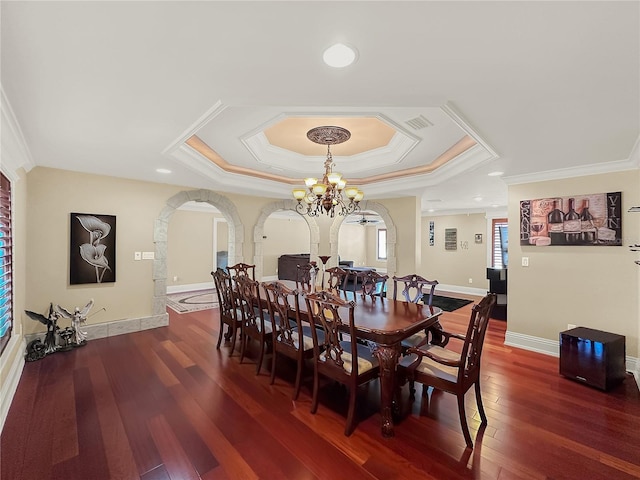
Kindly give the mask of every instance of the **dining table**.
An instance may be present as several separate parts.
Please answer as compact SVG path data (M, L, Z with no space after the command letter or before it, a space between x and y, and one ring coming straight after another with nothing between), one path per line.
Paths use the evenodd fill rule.
M383 437L392 437L394 433L393 413L394 391L396 384L397 365L401 352L401 342L419 331L424 330L439 323L439 318L443 311L438 307L391 299L381 296L371 298L362 298L358 292L348 292L348 299L355 301L354 316L356 334L359 339L368 341L373 347L372 352L377 357L380 366L381 424L381 432ZM295 289L295 282L280 281L290 288ZM305 305L303 300L299 305Z

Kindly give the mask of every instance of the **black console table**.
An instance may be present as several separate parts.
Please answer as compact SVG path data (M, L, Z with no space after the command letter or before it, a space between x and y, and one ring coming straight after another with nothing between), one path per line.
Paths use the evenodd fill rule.
M496 319L505 320L507 319L507 269L505 268L500 269L496 268L487 268L487 278L490 284L489 293L493 293L497 294L496 304L494 305L491 317Z
M560 333L560 374L567 377L603 390L607 390L623 381L625 377L625 365L626 359L625 340L624 336L584 327L577 327Z

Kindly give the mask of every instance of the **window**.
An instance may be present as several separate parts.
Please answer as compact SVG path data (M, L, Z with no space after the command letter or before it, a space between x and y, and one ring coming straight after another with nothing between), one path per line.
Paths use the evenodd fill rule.
M4 175L0 173L0 355L10 339L12 327L13 313L12 290L12 233L11 210L11 185L9 180Z
M387 229L377 229L377 256L378 260L387 260Z
M507 228L507 221L506 217L501 219L493 219L493 224L492 231L493 229L492 248L492 266L495 268L506 268L508 263Z

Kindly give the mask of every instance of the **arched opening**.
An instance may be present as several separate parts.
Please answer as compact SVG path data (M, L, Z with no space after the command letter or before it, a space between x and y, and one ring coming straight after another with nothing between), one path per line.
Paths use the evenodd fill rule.
M160 213L154 224L155 257L153 267L154 292L152 310L154 315L167 315L166 310L167 266L167 247L169 220L177 208L190 201L205 202L217 208L228 222L228 260L232 264L243 261L244 228L234 204L226 197L209 190L202 190L184 191L179 193L167 200L166 205Z
M265 273L264 269L265 253L264 247L265 223L272 213L280 211L294 211L297 203L293 200L284 200L271 203L262 208L261 212L254 227L254 257L253 262L256 266L256 279L262 279ZM318 225L314 218L303 215L302 216L308 227L309 231L309 246L310 260L314 260L320 263L318 257L319 252L320 234ZM282 252L283 254L290 253L307 253L305 252Z

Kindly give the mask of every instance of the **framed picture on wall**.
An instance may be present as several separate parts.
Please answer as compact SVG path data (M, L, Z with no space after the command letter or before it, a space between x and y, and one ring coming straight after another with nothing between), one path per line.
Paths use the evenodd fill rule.
M435 237L434 230L434 221L429 221L429 246L434 246L434 235Z
M616 246L622 245L622 207L621 192L577 195L520 201L520 245L526 245L547 246L552 245L593 245Z
M116 278L116 217L112 215L107 215L76 213L70 213L70 263L69 276L71 285L96 283L106 283L115 282Z

